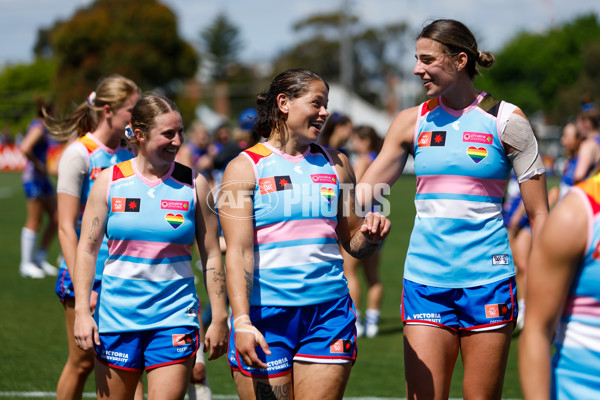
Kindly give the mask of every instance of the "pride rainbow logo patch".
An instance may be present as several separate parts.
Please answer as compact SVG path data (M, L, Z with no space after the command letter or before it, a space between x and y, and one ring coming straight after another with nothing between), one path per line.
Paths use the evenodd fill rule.
M486 158L488 153L486 149L481 147L477 148L472 146L468 148L467 149L467 154L475 163L479 163L480 162L485 158Z
M331 204L332 201L335 197L335 193L333 189L331 188L321 187L320 192L323 197Z
M180 214L176 214L168 213L165 217L166 221L170 224L173 229L177 229L183 222L184 221L184 217Z

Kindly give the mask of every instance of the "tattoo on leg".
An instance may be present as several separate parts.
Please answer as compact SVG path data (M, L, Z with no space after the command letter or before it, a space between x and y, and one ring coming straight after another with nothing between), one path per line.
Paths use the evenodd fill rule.
M270 385L266 383L258 382L257 381L255 389L256 399L259 400L286 400L290 399L291 383L280 385Z

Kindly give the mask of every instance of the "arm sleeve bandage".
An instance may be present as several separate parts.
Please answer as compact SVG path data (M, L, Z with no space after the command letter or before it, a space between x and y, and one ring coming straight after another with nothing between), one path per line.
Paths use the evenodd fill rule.
M509 118L501 138L502 142L512 147L514 151L507 155L517 177L519 184L537 175L543 174L545 170L538 148L537 142L532 128L527 119L518 114L512 113Z

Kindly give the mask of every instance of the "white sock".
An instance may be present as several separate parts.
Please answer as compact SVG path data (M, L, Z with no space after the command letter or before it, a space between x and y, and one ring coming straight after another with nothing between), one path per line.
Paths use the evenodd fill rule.
M356 322L357 324L361 324L362 322L361 313L359 309L357 307L356 312L356 318L357 316Z
M367 309L366 312L366 324L368 325L372 324L377 326L379 318L380 314L380 311L375 309Z
M21 234L21 263L30 263L34 262L34 251L36 243L37 236L37 232L27 228L23 227Z
M518 305L519 313L524 313L525 311L525 302L524 298L522 298L518 300Z

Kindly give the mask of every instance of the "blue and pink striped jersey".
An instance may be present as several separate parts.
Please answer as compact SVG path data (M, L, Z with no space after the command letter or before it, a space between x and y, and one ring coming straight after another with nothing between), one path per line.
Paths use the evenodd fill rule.
M347 282L343 273L343 259L340 252L336 229L340 186L337 173L327 153L320 145L312 144L303 155L293 156L285 154L266 143L260 143L243 152L251 161L255 172L256 182L253 199L254 205L254 284L250 305L289 306L299 306L316 304L340 298L348 293Z
M175 162L169 172L159 180L147 180L137 170L133 159L113 166L112 177L107 194L108 213L106 232L108 239L109 255L105 265L96 315L100 333L136 331L182 326L198 327L198 303L191 264L191 251L195 237L195 218L196 196L192 170Z
M575 274L574 280L569 292L554 342L556 349L553 360L554 390L557 398L597 398L600 392L600 175L596 175L571 188L571 192L578 195L584 202L588 217L587 243L583 258L580 263Z
M431 99L420 106L414 137L414 152L417 187L415 199L416 215L405 264L404 278L421 284L451 288L471 287L490 283L513 276L515 272L507 232L503 224L502 213L502 202L511 167L500 138L509 116L515 110L515 106L495 99L483 91L470 106L461 110L452 110L445 106L440 98Z

